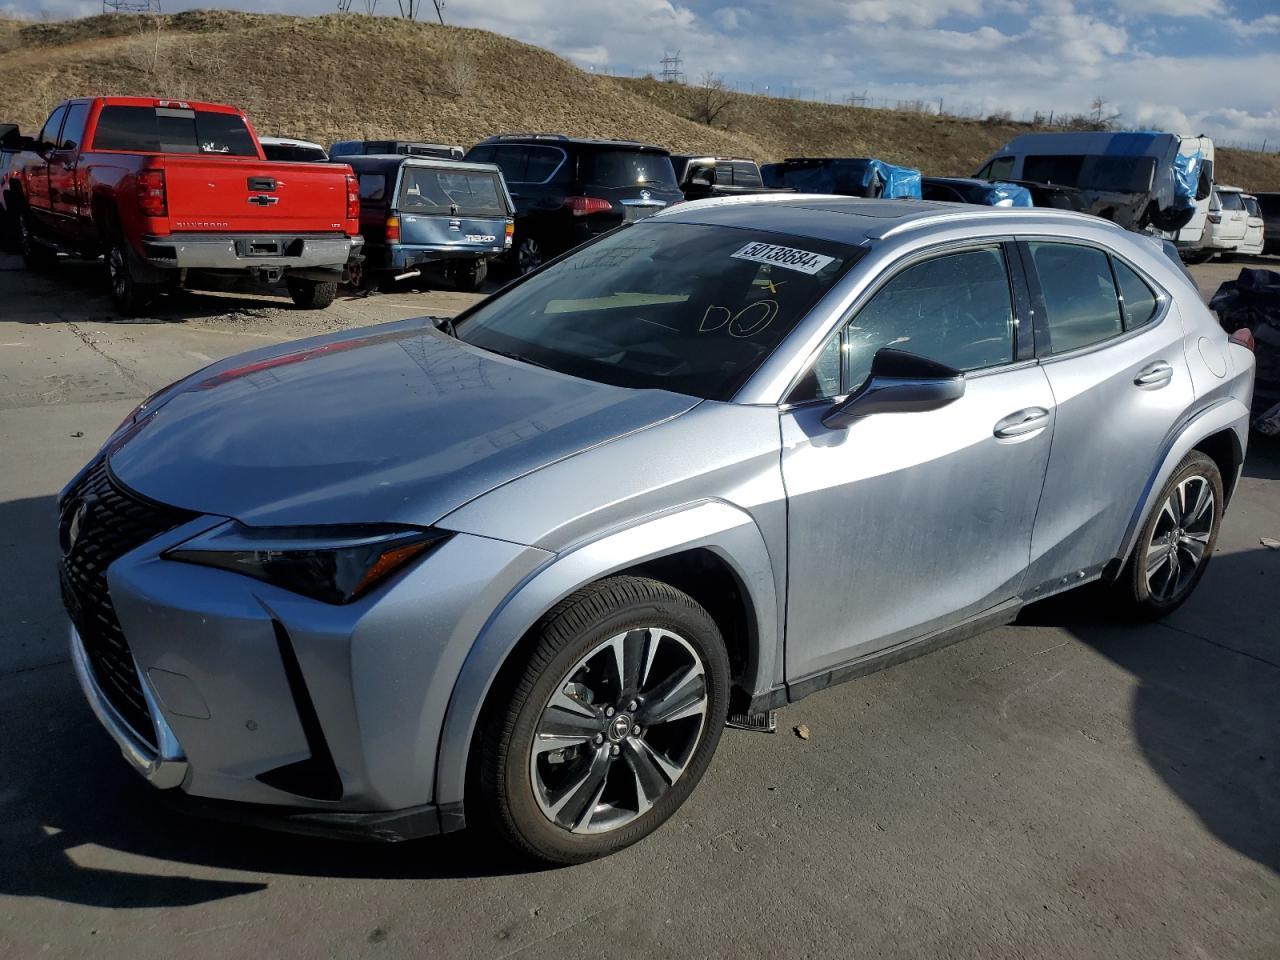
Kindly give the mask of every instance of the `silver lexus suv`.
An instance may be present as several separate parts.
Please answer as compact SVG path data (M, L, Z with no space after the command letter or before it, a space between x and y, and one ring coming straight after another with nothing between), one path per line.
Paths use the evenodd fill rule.
M422 318L277 346L219 362L161 391L133 412L61 495L59 535L74 662L90 704L131 763L157 787L179 791L191 805L300 831L397 839L475 826L545 860L570 863L604 855L645 837L678 809L706 770L729 714L758 715L828 686L1011 620L1025 603L1101 579L1130 614L1157 618L1184 602L1204 572L1245 454L1254 357L1220 330L1182 270L1151 240L1090 217L1056 211L791 195L690 202L615 231L543 267L452 321Z

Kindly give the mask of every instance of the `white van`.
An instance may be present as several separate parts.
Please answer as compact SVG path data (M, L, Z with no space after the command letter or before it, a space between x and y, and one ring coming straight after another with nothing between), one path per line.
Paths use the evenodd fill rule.
M1025 134L1015 138L990 157L974 176L984 179L1048 183L1082 191L1087 210L1130 229L1147 232L1173 241L1180 249L1193 250L1200 246L1207 219L1213 177L1214 147L1210 138L1157 133L1091 131ZM1187 160L1198 154L1201 160L1193 171ZM1187 183L1187 173L1194 174L1194 183Z

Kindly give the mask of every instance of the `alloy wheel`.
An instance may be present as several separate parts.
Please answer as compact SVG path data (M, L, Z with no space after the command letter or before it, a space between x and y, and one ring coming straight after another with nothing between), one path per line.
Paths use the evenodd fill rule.
M703 736L709 701L705 666L694 648L675 632L657 627L642 627L609 637L577 662L561 680L542 711L535 730L529 765L534 795L543 814L556 825L575 834L601 833L621 828L648 812L682 776Z
M525 237L520 243L517 252L517 262L521 275L531 272L541 266L544 258L538 241L532 237Z
M1190 587L1203 561L1214 527L1216 507L1213 484L1203 476L1193 475L1179 482L1161 506L1145 555L1145 571L1148 593L1162 604L1176 599Z
M123 301L127 294L129 279L123 252L119 244L113 244L109 250L107 258L109 277L112 291L118 301Z

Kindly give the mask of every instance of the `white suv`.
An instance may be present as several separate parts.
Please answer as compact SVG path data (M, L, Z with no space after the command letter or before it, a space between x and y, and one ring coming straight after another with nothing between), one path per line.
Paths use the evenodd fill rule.
M1244 202L1242 188L1215 184L1211 194L1208 219L1202 248L1211 255L1215 253L1227 256L1236 254L1246 238L1248 215Z

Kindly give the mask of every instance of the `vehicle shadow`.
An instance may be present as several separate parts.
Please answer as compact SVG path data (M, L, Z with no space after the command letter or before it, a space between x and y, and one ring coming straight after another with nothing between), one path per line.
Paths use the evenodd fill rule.
M65 622L57 596L55 569L57 557L54 497L39 497L0 503L0 571L6 584L20 584L29 597L5 597L6 618L0 625L0 786L0 895L32 896L101 907L145 907L191 905L264 890L274 875L432 879L519 874L539 869L467 832L397 844L366 844L289 835L197 818L169 803L128 768L85 704L66 656ZM94 847L154 860L154 870L141 863L132 873L95 866ZM189 876L192 868L239 871L258 877L229 880ZM40 648L34 659L13 652ZM11 600L21 604L20 613L9 616Z
M1256 548L1215 556L1195 594L1181 609L1159 623L1136 624L1119 621L1104 590L1096 586L1051 598L1026 608L1017 622L1062 628L1132 675L1136 683L1131 710L1132 735L1140 753L1153 772L1218 840L1250 859L1280 873L1280 665L1280 637L1275 636L1275 583L1280 581L1280 552Z

